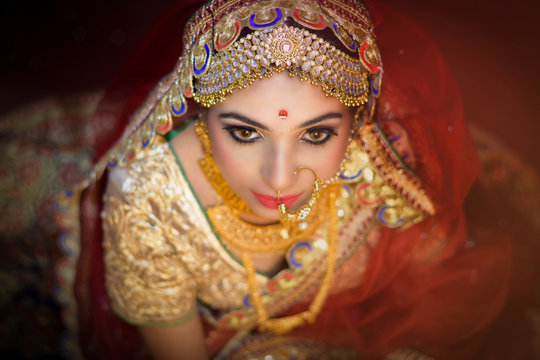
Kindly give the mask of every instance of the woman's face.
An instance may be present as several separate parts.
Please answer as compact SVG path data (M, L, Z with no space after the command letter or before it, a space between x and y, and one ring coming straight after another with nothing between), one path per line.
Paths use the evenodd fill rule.
M224 178L237 195L243 199L256 215L255 221L275 221L279 219L277 197L279 191L282 202L293 211L308 201L312 192L314 177L310 171L294 172L300 168L309 168L315 171L319 178L327 179L335 175L344 156L351 130L352 116L348 108L332 97L327 97L319 87L289 76L285 72L266 79L258 80L252 85L229 95L226 100L210 109L207 116L209 136L215 161ZM288 113L284 120L279 115L283 109Z

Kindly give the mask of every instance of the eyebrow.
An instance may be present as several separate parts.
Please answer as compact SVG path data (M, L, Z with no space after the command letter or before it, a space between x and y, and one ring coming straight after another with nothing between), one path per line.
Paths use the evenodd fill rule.
M257 127L266 131L269 131L269 128L264 125L245 116L234 112L229 112L225 113L221 113L217 116L220 118L232 118L243 122L250 125ZM307 121L301 124L297 127L298 129L306 127L323 121L327 119L334 118L343 118L343 114L336 112L329 112Z
M343 118L343 114L342 113L334 112L330 112L325 114L324 114L317 117L311 120L309 120L299 125L298 128L302 128L319 123L327 119L334 118Z
M229 112L227 113L221 113L217 116L220 118L231 118L236 119L250 125L257 127L266 131L269 131L269 128L262 124L247 117L242 115L235 112Z

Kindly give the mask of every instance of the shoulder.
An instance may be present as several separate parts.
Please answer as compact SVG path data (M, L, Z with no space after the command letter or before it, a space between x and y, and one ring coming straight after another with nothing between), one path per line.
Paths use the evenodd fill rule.
M174 197L186 192L204 193L205 189L199 190L201 181L204 177L197 163L202 156L202 151L193 127L191 123L178 130L172 132L166 137L156 135L148 146L137 153L136 157L121 167L109 170L105 195L105 203L112 198L119 198L126 202L139 202L143 199L150 198L158 193L165 193L170 197Z
M182 170L167 140L162 137L156 137L153 141L130 162L109 172L106 190L103 199L102 223L105 241L104 245L109 247L109 253L115 253L115 249L123 248L129 245L132 252L143 254L150 253L164 255L169 255L179 252L181 246L186 251L185 244L168 241L159 241L155 239L166 239L178 235L176 226L193 228L195 222L193 217L203 218L198 203Z
M105 195L105 203L108 197L117 197L122 198L126 201L133 200L132 196L143 197L149 193L159 189L160 187L169 185L170 181L181 175L177 168L174 157L166 140L160 136L156 136L148 146L137 154L135 158L121 167L108 170L107 184Z
M111 301L111 305L117 314L132 324L173 324L182 320L193 311L196 293L196 287L191 272L185 267L184 256L193 252L189 242L183 241L182 232L194 228L195 224L192 217L203 217L196 211L198 206L168 141L160 136L156 138L130 162L109 172L102 215L104 259L107 292Z

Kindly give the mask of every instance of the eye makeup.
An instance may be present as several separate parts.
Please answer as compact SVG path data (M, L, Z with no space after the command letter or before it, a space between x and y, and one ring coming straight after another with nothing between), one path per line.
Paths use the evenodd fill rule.
M302 141L311 145L322 145L331 139L332 136L338 136L338 134L334 128L325 126L317 126L307 130L302 136L301 141Z
M230 125L223 127L223 130L227 131L229 135L234 141L243 145L250 144L263 139L263 136L254 128L246 126ZM332 127L322 126L316 126L305 131L300 140L311 145L322 145L331 139L332 136L338 136L338 133Z
M227 131L229 135L234 141L243 145L250 144L262 139L263 137L259 134L257 130L251 127L243 126L230 125L223 127L223 130Z

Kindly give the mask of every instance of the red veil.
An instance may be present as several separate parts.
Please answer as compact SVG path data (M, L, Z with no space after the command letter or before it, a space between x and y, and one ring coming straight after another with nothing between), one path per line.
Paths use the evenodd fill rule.
M369 4L383 63L384 73L383 87L379 108L379 121L384 124L383 108L390 108L398 121L406 130L417 159L415 170L437 207L437 215L401 233L387 228L371 254L364 279L358 288L329 299L316 324L299 332L303 335L343 344L353 344L368 357L377 358L397 348L414 347L438 359L465 359L532 358L531 337L516 305L516 313L500 312L520 286L510 282L516 272L514 246L509 237L484 230L473 222L465 222L463 204L480 170L480 165L475 148L463 118L459 93L432 40L415 24L383 3ZM487 212L487 199L479 198L471 200L480 211ZM495 339L501 338L513 345L502 351ZM530 280L530 273L522 272L517 282L523 284Z
M466 229L463 204L480 170L475 148L464 122L459 94L432 40L413 23L383 3L368 2L384 66L383 88L377 114L384 123L384 109L389 109L408 133L416 158L415 170L437 207L437 215L404 231L385 230L370 256L364 280L359 287L329 298L316 323L294 332L294 336L317 338L335 345L355 346L366 358L377 358L397 348L414 347L438 359L464 359L531 358L530 336L519 304L532 274L531 269L517 268L515 261L520 249L507 236L493 233L470 223ZM120 135L131 114L161 77L171 70L180 54L183 24L201 3L194 1L183 1L166 12L143 42L131 62L110 86L93 120L97 159L101 156ZM136 330L116 317L109 308L104 286L99 207L104 178L94 188L86 191L82 201L82 251L77 271L76 294L78 300L81 343L88 357L125 358L143 357ZM478 196L471 205L488 204L486 198ZM492 216L482 207L483 219L475 218L479 224ZM510 345L502 352L500 338ZM300 305L290 311L301 312Z

